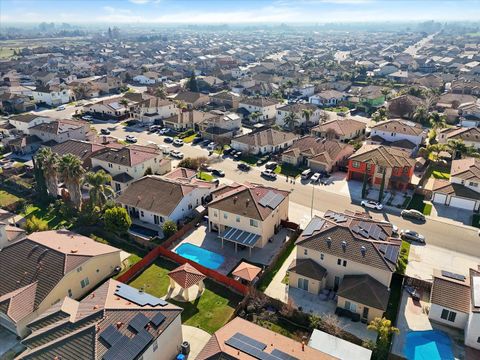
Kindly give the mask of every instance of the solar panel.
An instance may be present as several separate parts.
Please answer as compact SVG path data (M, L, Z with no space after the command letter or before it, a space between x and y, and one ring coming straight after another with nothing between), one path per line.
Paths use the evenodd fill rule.
M225 344L243 352L244 353L249 355L257 359L262 360L277 360L279 359L270 354L266 353L261 350L243 342L236 338L233 337L224 342L226 343Z
M361 229L359 232L359 236L360 235L364 237L367 238L369 237L368 233L365 229Z
M259 349L263 351L267 346L263 343L247 336L237 332L233 337L249 345Z
M145 328L145 327L150 321L151 320L142 313L139 313L134 316L134 317L129 323L128 325L131 327L138 333Z
M352 231L357 234L359 233L360 229L361 228L357 225L355 225L352 227Z
M267 207L269 202L275 197L276 193L270 190L260 199L259 204L263 206L263 207Z
M279 359L284 360L298 360L297 358L288 354L277 349L275 349L270 353Z
M165 321L166 317L160 312L158 312L151 320L151 321L154 325L154 326L158 327L160 325Z
M131 356L130 359L135 359L145 348L150 342L153 338L153 337L149 332L144 329L140 332L133 338L128 342L128 352Z
M163 300L124 284L119 284L114 294L134 303L140 306L150 305L151 306L165 306L169 304Z
M441 270L442 276L454 279L454 280L463 281L461 282L465 281L466 277L462 275L454 273L447 271Z
M269 201L270 202L266 205L272 209L274 209L278 207L280 203L284 200L284 196L279 194L275 194L275 196Z
M123 336L113 325L109 325L101 334L100 332L100 338L105 341L108 345L112 346L118 342Z
M386 239L386 235L383 233L381 233L378 238L383 241L387 240Z
M391 262L394 263L396 263L398 258L399 247L397 246L388 246L385 254L385 258Z
M320 218L314 217L308 224L305 229L303 233L304 235L309 236L313 234L316 231L320 230L325 222L324 220Z
M387 249L387 245L382 245L379 247L380 253L381 251L384 255Z

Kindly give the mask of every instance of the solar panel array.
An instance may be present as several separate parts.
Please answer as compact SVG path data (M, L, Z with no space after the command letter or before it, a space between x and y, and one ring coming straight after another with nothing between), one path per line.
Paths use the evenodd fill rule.
M309 236L313 234L316 231L320 230L325 222L326 221L320 218L314 217L308 224L303 232L303 235Z
M165 306L169 304L163 300L143 292L124 284L119 284L114 294L140 306L150 305L151 306Z
M331 213L327 213L324 217L328 219L332 220L336 223L342 223L347 221L348 219L345 215L338 213L332 212Z
M358 224L353 226L352 229L353 232L365 238L370 238L377 241L382 240L380 241L384 241L388 238L387 237L382 228L378 225L374 223L366 222L363 221Z
M100 338L108 344L108 345L112 347L117 343L122 341L128 338L120 333L113 325L109 325L100 335Z
M464 275L454 273L447 271L442 270L441 272L442 276L450 278L456 280L464 282L466 278Z
M395 265L398 259L399 249L400 247L398 246L388 245L385 254L385 258L389 261Z
M128 325L131 327L138 333L145 328L145 327L150 321L151 320L142 313L139 313L134 316L134 317L129 323Z
M297 360L296 358L289 355L281 351L274 349L272 353L268 353L264 352L266 345L256 340L244 335L240 333L237 333L229 339L225 341L225 344L234 348L259 360Z
M259 204L264 207L270 207L271 209L275 209L284 199L284 195L278 194L270 190L260 199Z
M147 330L143 329L136 335L132 339L125 338L126 340L121 342L116 346L111 346L103 356L103 360L132 360L138 357L138 356L146 347L153 339L153 335L151 335Z
M234 228L228 228L230 229L226 230L222 236L225 240L231 241L237 243L251 247L253 247L258 241L261 237L260 235Z
M154 326L158 327L159 326L165 321L166 317L160 312L158 312L151 320L151 321L154 325Z

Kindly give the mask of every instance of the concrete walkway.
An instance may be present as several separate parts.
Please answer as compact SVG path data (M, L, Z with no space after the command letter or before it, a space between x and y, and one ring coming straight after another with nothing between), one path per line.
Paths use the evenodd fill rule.
M265 294L271 297L279 300L285 303L289 302L288 301L288 285L282 283L288 269L288 268L292 261L296 256L296 246L290 255L283 264L265 291Z
M211 335L205 331L198 328L186 325L182 325L183 340L189 342L190 346L190 353L188 359L194 360L198 355L203 348L210 339Z

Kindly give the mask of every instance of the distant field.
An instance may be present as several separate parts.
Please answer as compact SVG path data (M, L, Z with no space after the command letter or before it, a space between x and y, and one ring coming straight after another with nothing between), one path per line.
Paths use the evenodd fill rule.
M468 33L465 35L472 37L480 37L480 32L474 32L470 33Z
M82 42L86 38L80 37L61 37L59 38L52 38L30 39L24 39L10 40L0 41L0 59L4 59L13 56L14 50L18 50L26 47L33 48L43 46L62 45L77 44Z

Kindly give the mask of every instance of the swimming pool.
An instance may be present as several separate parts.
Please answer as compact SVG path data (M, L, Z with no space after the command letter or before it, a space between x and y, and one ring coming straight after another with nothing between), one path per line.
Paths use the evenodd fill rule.
M219 268L223 263L225 259L222 255L216 253L202 248L197 246L190 243L182 243L174 252L183 257L191 260L196 262L201 265L214 270Z
M427 331L417 331L409 332L406 336L406 340L403 352L405 356L408 360L455 360L452 351L450 338L444 332L433 330Z

